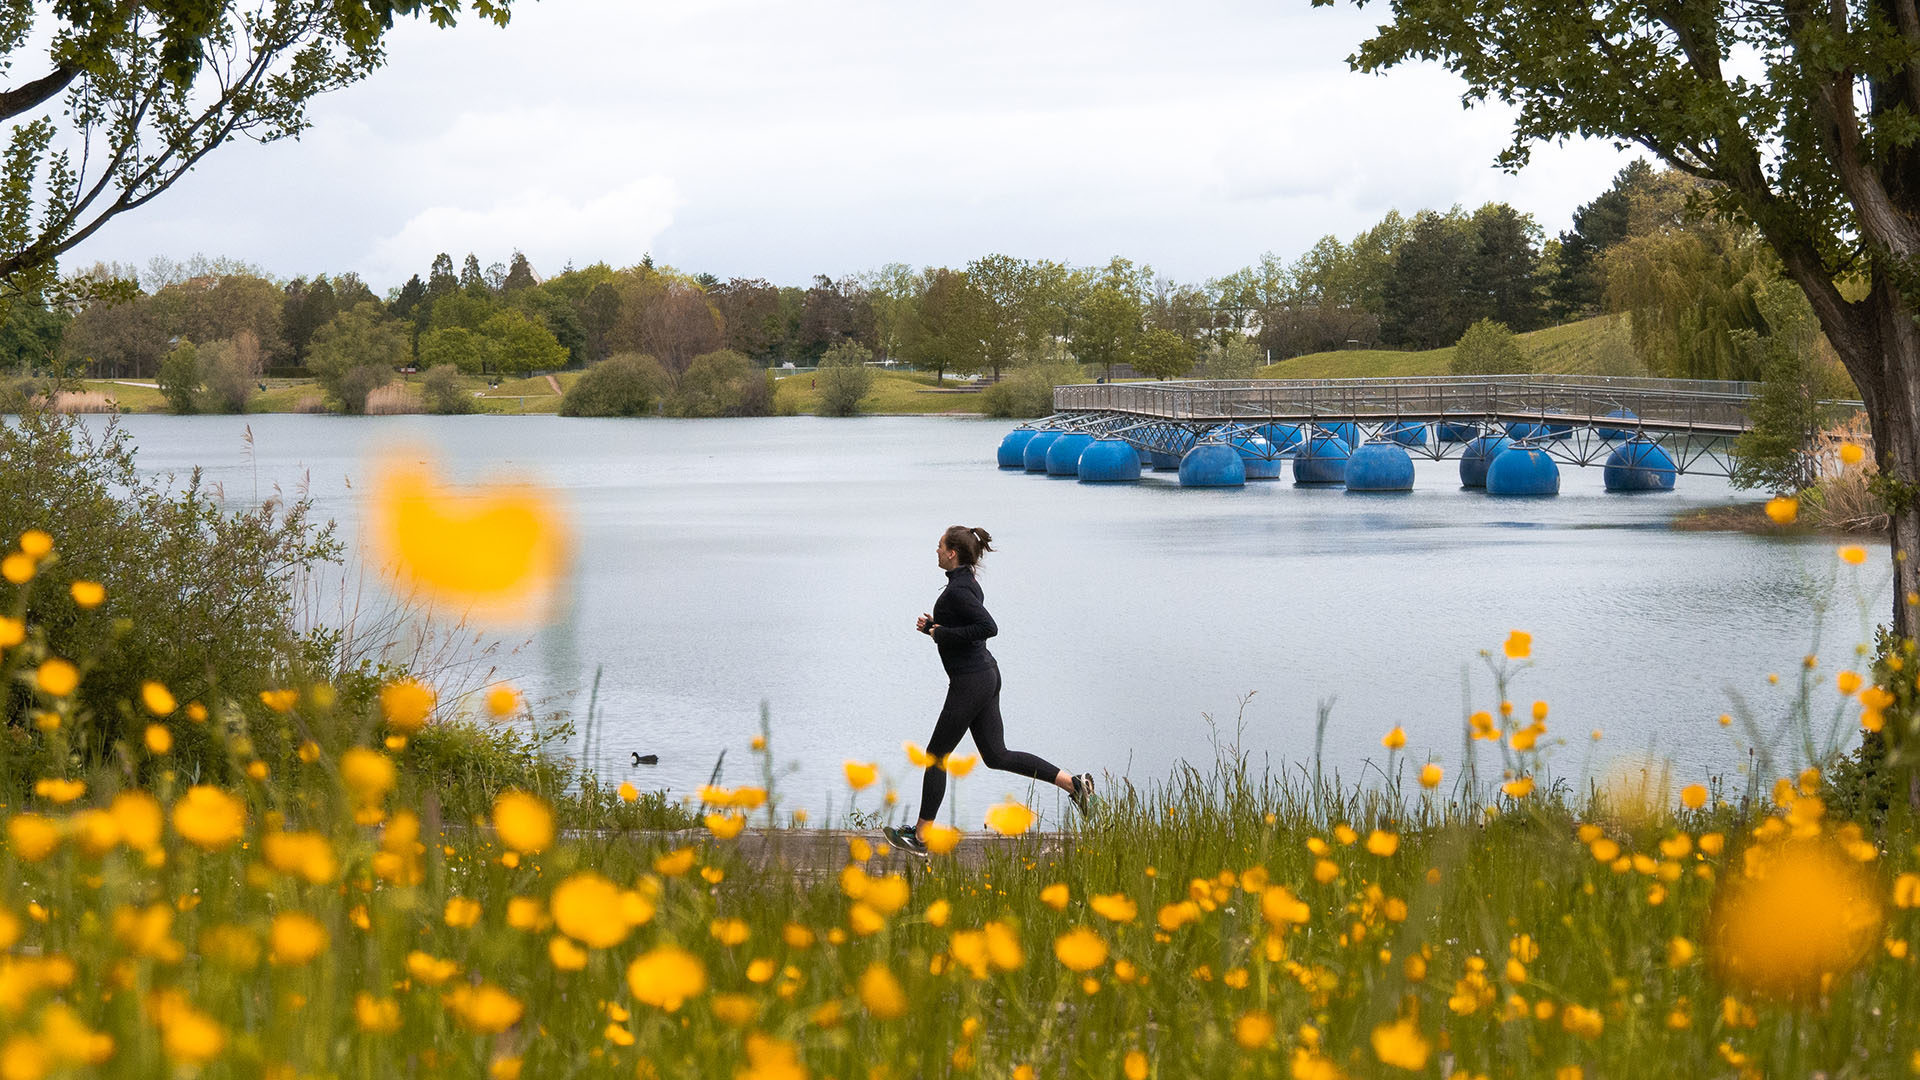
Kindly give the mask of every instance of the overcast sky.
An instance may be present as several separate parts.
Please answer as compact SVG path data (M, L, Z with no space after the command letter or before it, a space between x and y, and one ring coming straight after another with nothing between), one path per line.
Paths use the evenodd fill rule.
M435 252L477 253L484 266L522 249L542 274L599 260L627 266L646 254L684 270L802 285L816 272L840 277L888 262L953 266L990 251L1091 265L1122 254L1184 281L1223 275L1272 251L1291 258L1327 232L1348 236L1395 210L1508 200L1556 234L1630 156L1600 142L1543 148L1519 177L1491 166L1507 138L1509 114L1499 106L1463 111L1458 80L1434 67L1405 67L1383 77L1350 73L1344 61L1386 10L1310 9L1303 0L1186 3L873 0L661 2L650 0L519 0L509 29L473 24L448 33L409 23L393 35L388 66L363 83L314 103L312 128L300 141L225 146L155 203L124 216L66 259L66 265L204 254L240 257L283 277L354 269L380 292L424 271Z

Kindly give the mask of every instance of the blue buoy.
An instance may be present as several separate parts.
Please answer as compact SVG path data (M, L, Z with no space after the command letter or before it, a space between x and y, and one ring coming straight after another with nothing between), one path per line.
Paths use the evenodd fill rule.
M1181 466L1181 461L1185 454L1195 443L1195 436L1189 430L1181 429L1164 438L1156 449L1150 450L1153 468L1157 471L1177 471Z
M1241 457L1247 480L1278 479L1286 460L1278 454L1271 442L1257 434L1248 433L1234 439L1232 444Z
M1241 455L1230 445L1220 442L1205 442L1194 446L1183 455L1179 470L1181 487L1223 487L1244 486L1246 473Z
M1364 444L1353 451L1345 466L1345 481L1348 492L1361 491L1378 492L1411 490L1414 483L1414 467L1409 454L1403 446L1393 441L1375 441Z
M1180 457L1174 454L1153 449L1149 454L1152 467L1155 471L1177 471L1180 466Z
M1547 424L1544 429L1548 439L1563 441L1569 439L1571 435L1572 426L1568 424Z
M1428 445L1428 427L1424 422L1412 421L1399 421L1389 425L1382 430L1381 436L1401 446L1423 448Z
M1496 434L1488 434L1472 439L1464 449L1460 462L1460 473L1462 486L1470 488L1485 488L1488 469L1493 459L1510 446L1510 441L1506 437Z
M1465 443L1479 437L1481 430L1479 424L1461 421L1446 421L1436 424L1436 436L1440 441Z
M1008 433L1003 439L998 448L998 464L1001 469L1024 469L1024 448L1036 433L1035 429L1017 429Z
M1131 444L1117 438L1104 438L1091 442L1080 455L1077 470L1080 483L1104 483L1136 481L1141 477L1140 455Z
M1081 454L1094 440L1093 435L1083 432L1069 432L1062 435L1048 447L1046 457L1046 469L1049 476L1073 476L1077 474L1078 461Z
M1638 438L1616 447L1608 457L1603 472L1605 490L1614 492L1664 491L1674 489L1677 473L1675 463L1663 448L1649 440Z
M1152 463L1152 452L1144 446L1138 446L1136 449L1138 462L1141 467L1149 467Z
M1596 433L1600 438L1610 440L1624 440L1632 437L1633 432L1626 429L1609 427L1601 427L1596 429ZM1626 420L1638 420L1637 415L1629 409L1619 408L1610 411L1605 415L1609 418L1614 418Z
M1023 467L1028 472L1045 472L1047 468L1047 452L1049 447L1063 433L1057 430L1039 430L1028 440L1023 450Z
M1514 496L1541 496L1557 494L1559 489L1559 469L1547 451L1530 446L1518 445L1509 447L1494 458L1486 474L1486 490L1491 495Z
M1346 467L1352 452L1349 443L1332 434L1316 433L1299 450L1294 458L1294 476L1296 484L1340 484L1345 482Z
M1298 425L1281 423L1269 423L1258 428L1258 433L1283 454L1295 450L1302 439L1301 429Z
M1359 444L1360 438L1357 422L1337 422L1317 425L1319 431L1339 438L1349 449Z
M1537 441L1546 437L1547 433L1545 425L1526 422L1511 422L1506 425L1506 437L1513 442L1517 442L1530 440Z

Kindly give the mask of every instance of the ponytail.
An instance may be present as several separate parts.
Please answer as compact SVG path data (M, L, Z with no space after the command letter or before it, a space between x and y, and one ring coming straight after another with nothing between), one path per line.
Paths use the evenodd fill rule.
M948 527L943 536L946 546L957 555L961 566L974 568L986 553L992 550L990 534L984 528L957 526Z

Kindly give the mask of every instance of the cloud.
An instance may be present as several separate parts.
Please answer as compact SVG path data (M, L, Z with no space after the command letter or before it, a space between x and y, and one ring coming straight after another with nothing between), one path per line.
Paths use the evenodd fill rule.
M398 231L377 241L358 264L363 276L375 281L397 282L424 271L436 254L446 251L458 262L467 252L503 253L518 248L543 275L557 273L568 260L579 266L603 260L620 266L638 262L670 225L682 200L671 178L651 174L582 198L544 189L529 189L480 209L457 206L433 206L416 213Z

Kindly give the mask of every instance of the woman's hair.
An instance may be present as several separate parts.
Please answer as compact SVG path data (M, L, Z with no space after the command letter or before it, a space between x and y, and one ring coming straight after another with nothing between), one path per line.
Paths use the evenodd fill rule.
M970 567L977 565L984 554L992 550L990 533L983 529L955 525L948 528L943 535L943 543L957 555L961 566Z

